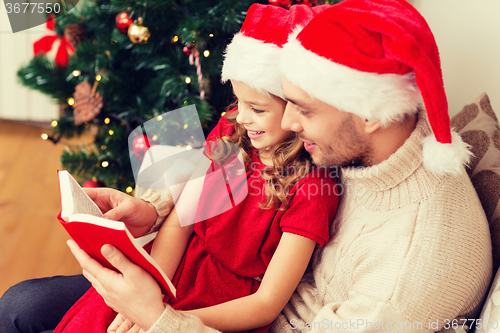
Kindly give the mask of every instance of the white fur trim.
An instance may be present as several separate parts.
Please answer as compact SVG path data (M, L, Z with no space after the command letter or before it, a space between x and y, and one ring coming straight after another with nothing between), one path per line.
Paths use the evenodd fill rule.
M240 32L235 35L231 43L227 46L222 71L221 78L223 83L232 80L240 81L263 93L269 93L284 98L284 94L281 85L283 75L279 69L279 63L282 49L271 43L265 43L259 40L245 36Z
M380 120L383 126L396 119L403 114L414 113L418 112L418 105L423 101L415 80L415 76L413 72L404 75L390 74L378 74L359 71L339 64L317 55L310 51L305 49L296 38L296 34L292 34L283 49L280 67L283 73L291 83L306 91L310 96L335 107L342 111L353 113L364 119L373 120Z
M473 154L469 150L470 146L464 142L458 133L451 131L452 139L452 144L443 144L438 142L432 134L422 140L423 148L423 164L426 169L438 175L443 175L447 174L458 175L463 169L463 165L469 164L470 158Z

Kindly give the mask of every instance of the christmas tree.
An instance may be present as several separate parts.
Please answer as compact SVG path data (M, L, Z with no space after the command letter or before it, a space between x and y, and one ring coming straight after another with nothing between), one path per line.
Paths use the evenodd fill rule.
M63 167L81 179L95 179L107 186L131 192L134 184L130 158L141 159L147 138L139 136L133 140L134 154L129 157L128 138L133 130L148 120L181 107L194 104L206 132L211 128L233 96L230 89L219 84L223 50L233 36L240 28L249 6L256 1L212 0L154 0L82 0L80 4L67 13L56 18L48 16L47 27L55 33L39 40L34 46L36 56L25 66L18 71L18 77L23 85L48 95L63 107L61 118L53 122L53 132L45 137L56 143L63 137L71 137L93 128L95 135L94 143L80 147L68 147L61 157ZM272 0L261 2L286 7L292 4L292 0ZM59 43L55 60L46 56L58 39ZM296 0L295 3L316 5L318 1Z

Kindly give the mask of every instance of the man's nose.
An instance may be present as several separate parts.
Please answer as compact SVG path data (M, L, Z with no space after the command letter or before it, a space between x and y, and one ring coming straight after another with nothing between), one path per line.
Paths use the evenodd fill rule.
M288 102L285 109L282 120L281 125L282 129L288 131L300 132L302 131L302 127L298 121L295 109L295 106L290 102Z

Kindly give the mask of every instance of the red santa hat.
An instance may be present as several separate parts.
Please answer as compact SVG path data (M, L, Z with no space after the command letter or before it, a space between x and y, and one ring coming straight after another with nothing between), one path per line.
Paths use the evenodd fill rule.
M432 33L423 17L406 0L345 0L315 17L300 33L291 35L283 49L280 67L289 81L315 98L323 101L345 112L349 112L370 120L380 120L383 126L408 114L414 114L423 100L434 135L423 139L423 163L427 169L439 175L460 173L463 164L468 162L471 154L459 135L451 130L438 50Z
M305 5L296 5L287 10L283 8L270 5L253 4L248 11L240 32L236 34L226 49L221 78L222 83L232 80L240 81L263 93L269 93L284 98L284 94L281 85L283 75L279 67L282 48L294 28L305 26L315 15L323 11L330 6L324 5L311 8Z

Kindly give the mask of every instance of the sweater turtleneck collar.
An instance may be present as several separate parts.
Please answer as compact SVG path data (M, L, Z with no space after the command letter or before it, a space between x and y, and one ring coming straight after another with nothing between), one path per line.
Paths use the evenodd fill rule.
M360 203L371 206L375 209L396 209L406 204L419 201L433 190L439 182L439 177L425 170L422 164L422 139L432 133L428 123L426 112L422 110L418 115L418 119L416 127L410 136L400 148L386 160L376 165L369 167L342 167L342 183L349 187L344 190L350 191L358 197ZM408 186L398 186L405 182Z

